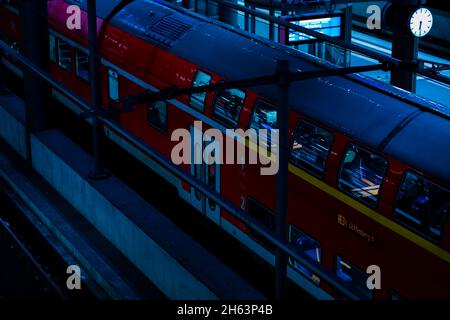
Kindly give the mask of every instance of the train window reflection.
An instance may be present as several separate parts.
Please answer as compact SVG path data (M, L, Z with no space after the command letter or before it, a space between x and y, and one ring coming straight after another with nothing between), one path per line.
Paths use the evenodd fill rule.
M230 89L219 92L215 100L213 114L214 112L214 118L220 121L230 128L236 128L238 124L239 117L245 98L245 92L241 90L237 89Z
M293 164L306 170L318 176L322 176L325 169L326 162L333 140L333 135L329 132L303 120L299 122L299 123L295 133L294 138L290 160Z
M351 284L360 289L367 292L371 295L369 290L367 286L367 282L368 274L362 270L356 267L351 263L340 256L336 256L336 275L341 279L346 282Z
M314 261L321 263L321 247L318 242L302 232L295 227L291 225L289 235L290 243L294 245L297 251L298 252L306 255ZM289 258L289 262L295 269L309 278L313 282L317 285L321 284L320 283L320 278L309 270L296 260Z
M248 205L247 208L249 214L269 229L275 232L275 217L274 213L263 205L249 197L247 201ZM258 233L254 232L253 229L250 229L249 234L256 240L262 244L271 251L275 251L275 246L269 241Z
M158 101L149 104L147 118L150 125L163 132L163 133L167 133L168 125L167 103L164 101Z
M117 101L120 99L119 90L119 76L117 72L109 68L108 73L109 95L110 99L113 101Z
M52 63L56 63L57 61L57 53L56 38L54 35L50 34L49 37L49 46L50 60Z
M450 205L450 191L420 176L408 171L406 172L402 183L400 187L396 202L395 214L395 218L404 224L435 241L440 241L443 228Z
M261 141L257 140L260 146L269 150L273 147L271 143L272 135L272 130L278 129L277 122L277 111L272 105L260 100L256 103L251 120L250 127L256 131L258 135L259 140L261 137ZM262 131L260 134L260 129L264 129L267 131Z
M76 50L76 75L82 79L88 81L89 81L89 56L86 54L78 50Z
M387 160L373 153L359 147L351 143L347 148L347 149L341 170L339 180L339 188L348 193L359 200L372 207L377 205L379 190L388 166Z
M206 99L207 93L205 92L201 92L203 93L196 93L191 95L189 105L190 103L190 106L201 112L203 112L204 108L204 104ZM207 85L211 84L212 76L202 71L198 70L195 76L193 83L193 87L197 87Z
M71 48L69 44L64 41L60 39L57 39L58 62L58 65L64 69L68 71L72 71L72 63Z

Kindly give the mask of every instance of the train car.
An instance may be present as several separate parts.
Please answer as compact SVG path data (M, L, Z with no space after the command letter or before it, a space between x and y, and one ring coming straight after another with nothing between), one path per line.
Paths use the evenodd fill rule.
M411 299L450 298L450 242L448 216L450 201L450 113L441 106L406 92L359 75L310 79L293 83L289 89L289 183L288 199L289 241L298 249L345 281L366 292L375 299ZM114 108L120 106L120 98L147 90L156 91L170 86L187 87L273 74L277 60L289 60L292 71L309 71L333 67L306 54L278 45L223 24L161 1L141 0L132 1L119 10L113 10L123 1L98 1L99 40L101 45L101 70L104 104ZM203 121L203 131L209 128L227 129L276 128L277 94L274 86L262 86L186 96L166 101L137 106L133 112L121 114L117 122L169 158L176 142L171 140L171 132L180 128L195 132L194 121ZM53 0L48 2L49 14L49 61L52 75L89 101L89 82L86 1ZM183 168L197 177L270 228L274 229L275 192L275 176L260 175L261 165L247 164L218 164L181 164ZM180 196L238 240L268 264L274 265L274 248L202 194L166 171L160 164L142 154L138 157L175 186ZM288 275L292 280L319 300L339 298L340 294L297 261L289 259ZM0 7L2 35L11 43L18 42L17 12L13 6ZM83 9L81 30L69 30L66 23L69 16L67 8L75 4ZM381 289L369 290L366 283L368 266L377 266L381 272ZM54 90L54 96L79 114L83 111L66 97ZM204 150L205 144L192 145L192 150Z

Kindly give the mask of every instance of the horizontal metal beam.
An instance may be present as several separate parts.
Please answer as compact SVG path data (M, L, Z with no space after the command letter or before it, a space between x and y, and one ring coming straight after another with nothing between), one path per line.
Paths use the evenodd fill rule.
M36 66L28 59L17 52L17 50L11 48L4 42L0 40L0 51L3 51L6 55L12 57L16 61L25 66L30 70L41 77L55 88L60 91L65 95L81 106L86 109L91 109L90 104L85 101L85 100L69 89L66 88L63 83L57 80L52 76L42 69Z
M282 250L292 258L299 261L304 266L323 280L352 300L359 300L372 299L369 294L358 289L342 280L323 266L301 252L297 252L296 248L292 245L275 237L272 231L251 216L248 212L244 211L220 194L213 190L207 185L171 162L167 157L155 149L149 146L138 138L121 127L116 123L108 119L104 119L105 124L113 129L129 140L136 144L137 147L142 150L159 163L160 163L173 174L187 183L215 202L221 207L252 230L274 245Z
M137 104L147 102L170 99L179 96L205 92L218 91L236 88L245 88L265 85L276 84L278 80L278 75L273 75L258 77L241 80L225 82L203 86L184 88L178 88L172 87L163 89L158 92L146 92L140 95L124 97L121 100L129 104ZM11 48L4 42L0 40L0 49L23 65L27 66L31 70L51 84L51 85L78 104L87 110L91 110L91 105L81 97L72 91L68 89L59 81L41 69L30 62L30 60L19 54L16 50ZM385 69L387 65L381 64L343 68L328 69L300 72L291 72L289 75L290 81L298 81L321 77L341 75Z
M266 20L271 23L288 28L292 30L297 31L343 48L357 52L373 59L381 63L389 64L391 68L396 67L400 69L405 68L411 68L411 63L406 63L389 55L384 54L353 43L350 43L338 38L335 38L301 26L293 24L280 18L269 15L226 0L208 0L211 2L215 2L256 17ZM415 70L413 71L419 74L431 77L436 80L448 84L448 80L443 76L435 75L431 76L425 71L417 69L421 62L427 62L419 59L416 65L412 66ZM356 1L336 0L335 3L339 3L354 2Z
M313 30L301 26L295 25L287 21L281 19L281 17L274 17L259 11L253 10L244 6L225 0L210 0L208 1L224 5L234 9L260 18L279 25L280 26L297 31L316 38L320 40L328 42L337 46L351 50L367 56L382 63L388 63L394 65L399 65L401 61L392 57L358 45L350 43L338 38L331 37Z
M295 3L285 3L281 0L276 1L264 0L245 0L245 4L246 3L253 5L259 8L263 8L282 9L286 10L305 9L309 9L317 7L327 7L338 4L343 4L341 5L352 3L364 2L368 3L368 0L332 0L328 1L326 0L318 1L313 3L300 1Z
M278 80L278 75L271 75L251 78L240 80L224 82L213 84L194 87L179 88L173 87L169 87L157 92L146 92L133 96L125 97L121 99L125 104L124 111L131 111L133 106L133 105L171 99L179 96L197 94L195 93L214 92L237 88L248 88L252 87L277 84ZM290 82L326 77L342 75L379 70L387 70L387 66L384 64L375 64L373 65L325 69L309 71L291 72L288 75Z
M171 162L172 161L155 149L149 146L138 138L115 122L103 117L98 117L104 124L130 141L152 158L154 159L175 175L186 182L217 203L225 210L255 232L283 251L294 259L299 261L312 272L350 299L356 300L367 299L371 297L365 292L345 282L321 265L302 253L297 252L294 246L284 241L277 239L273 234L273 232L251 216L246 212L236 206L230 201L190 174ZM63 84L41 69L33 65L28 59L23 57L16 51L0 40L0 50L12 57L18 62L41 77L55 88L79 105L87 111L92 110L90 104L71 90L66 88Z
M447 84L445 85L450 85L450 77L440 73L444 71L450 70L450 64L441 63L434 61L419 59L418 62L418 67L416 72L421 75L442 83Z
M420 72L420 75L427 77L434 80L445 84L450 86L450 77L443 75L436 71L432 69L428 70L424 70Z

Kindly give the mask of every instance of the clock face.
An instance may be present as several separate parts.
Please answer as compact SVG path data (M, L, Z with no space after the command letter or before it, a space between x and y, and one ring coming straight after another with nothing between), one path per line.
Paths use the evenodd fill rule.
M422 37L429 33L432 27L433 22L433 18L432 14L429 9L424 8L420 8L413 12L413 13L410 18L410 28L412 33L417 37Z

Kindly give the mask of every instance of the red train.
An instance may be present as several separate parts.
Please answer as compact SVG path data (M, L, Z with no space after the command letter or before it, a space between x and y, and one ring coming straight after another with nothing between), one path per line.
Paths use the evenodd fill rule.
M395 299L450 298L450 238L447 217L450 205L450 116L439 105L359 75L321 78L294 83L290 89L290 96L289 233L290 240L295 246L344 280L366 291L367 266L378 265L381 271L381 289L369 292L376 299ZM101 70L105 105L117 104L119 97L172 86L185 87L271 74L278 59L288 59L293 70L313 70L323 67L313 58L296 51L258 39L238 30L163 2L136 0L127 5L104 24L100 36L102 64ZM201 120L207 127L248 129L274 127L276 120L276 89L268 86L193 95L137 108L134 112L120 115L120 124L169 157L175 142L171 141L171 132L178 128L192 129L193 120ZM255 165L183 165L184 169L194 174L237 205L245 209L270 228L274 227L275 189L275 176L260 176L260 167ZM75 3L85 9L86 0L69 1L49 1L50 52L51 74L73 90L89 100L87 33L86 15L83 10L83 30L66 29L67 7ZM274 261L273 248L195 190L170 174L150 158L136 152L137 156L174 185L182 197L271 265ZM290 278L317 298L326 299L340 296L323 281L296 261L291 260L288 273ZM17 12L12 5L0 8L0 26L6 40L13 44L19 41ZM121 1L103 0L98 2L99 23L103 21ZM77 112L83 111L55 90L56 97ZM5 59L5 64L20 74L20 70ZM117 135L116 141L123 144L123 139Z

